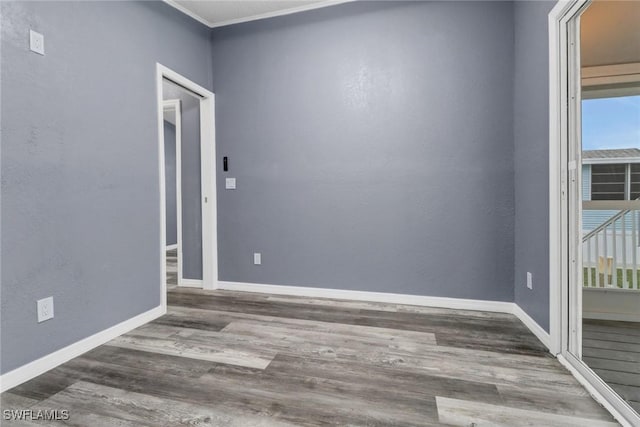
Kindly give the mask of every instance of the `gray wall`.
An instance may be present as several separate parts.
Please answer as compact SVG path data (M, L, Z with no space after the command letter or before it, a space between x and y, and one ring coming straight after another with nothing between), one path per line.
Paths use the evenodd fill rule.
M166 213L166 245L172 245L177 244L177 208L176 204L177 200L176 188L176 126L164 120L165 165Z
M513 301L514 254L513 99L513 5L509 2L360 2L213 30L212 36L218 160L229 155L230 173L218 169L218 208L219 268L220 280L323 287L505 301ZM224 190L224 177L237 177L237 190ZM262 266L252 265L252 252L263 252Z
M182 215L182 259L183 279L202 280L202 237L201 192L200 121L200 100L186 90L166 80L163 85L163 99L179 99L181 103L182 130L181 135Z
M548 52L548 14L556 2L552 1L516 1L514 13L515 21L515 81L514 104L515 226L515 302L545 329L549 330L549 180L548 149L549 145ZM526 288L526 271L533 273L533 291Z
M218 169L220 280L315 286L428 295L515 301L548 329L547 14L555 2L518 1L515 6L509 2L356 3L220 29L212 32L159 2L1 2L2 147L1 367L3 373L159 305L159 209L155 83L156 60L216 92L218 157L230 156L230 173ZM35 300L54 295L56 318L37 325ZM32 55L26 47L29 27L44 33L47 56ZM224 177L238 177L238 190L224 190ZM534 291L525 290L525 271L534 273ZM263 252L263 266L252 266L252 252Z
M8 371L150 309L160 304L160 214L155 66L158 61L206 87L211 88L210 30L161 2L1 2L2 145L1 174L2 191L1 372ZM54 296L56 318L41 324L36 323L36 299ZM29 27L45 34L46 57L28 51Z

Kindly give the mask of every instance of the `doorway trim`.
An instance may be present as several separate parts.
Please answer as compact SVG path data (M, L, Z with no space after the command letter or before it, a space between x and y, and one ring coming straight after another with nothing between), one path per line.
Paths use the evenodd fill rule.
M627 403L586 364L569 351L571 335L570 330L570 290L569 279L570 253L575 253L577 243L569 238L569 229L574 218L570 215L569 181L578 174L579 154L573 158L569 157L572 134L576 135L576 121L571 119L570 113L577 110L569 106L580 102L580 97L575 96L580 87L579 52L575 45L571 45L571 32L575 33L577 26L572 24L577 16L590 4L592 0L567 0L558 2L549 15L549 195L549 255L550 321L551 351L607 410L624 426L638 425L640 418Z
M161 305L166 313L166 202L163 110L163 80L167 79L187 89L200 97L200 142L201 164L201 206L202 228L202 288L209 290L217 289L218 285L217 250L217 210L215 144L215 94L160 63L156 63L156 83L158 135L160 206L160 232L161 240L160 244L161 280Z

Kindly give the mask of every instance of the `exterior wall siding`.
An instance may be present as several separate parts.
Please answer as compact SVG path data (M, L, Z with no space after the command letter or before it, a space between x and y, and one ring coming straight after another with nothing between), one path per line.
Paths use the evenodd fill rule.
M616 210L592 210L590 211L583 211L582 222L582 226L583 230L588 231L593 230L608 220L620 211ZM591 165L582 165L582 200L591 200ZM626 227L629 231L632 229L631 222L627 221Z
M591 165L587 164L582 164L582 200L591 200Z

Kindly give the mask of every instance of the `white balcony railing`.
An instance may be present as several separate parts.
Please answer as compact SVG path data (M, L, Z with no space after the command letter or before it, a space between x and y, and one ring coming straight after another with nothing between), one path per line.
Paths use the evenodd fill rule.
M583 256L584 286L590 288L599 288L640 290L639 270L640 266L640 235L640 202L635 201L605 202L583 202L583 217L593 210L609 210L617 208L617 212L593 230L585 232L583 239Z

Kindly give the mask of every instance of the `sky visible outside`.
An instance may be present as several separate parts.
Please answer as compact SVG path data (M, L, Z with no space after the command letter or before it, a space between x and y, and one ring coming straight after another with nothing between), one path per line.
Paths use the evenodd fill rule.
M621 97L582 100L582 138L583 150L631 148L640 148L640 96Z

